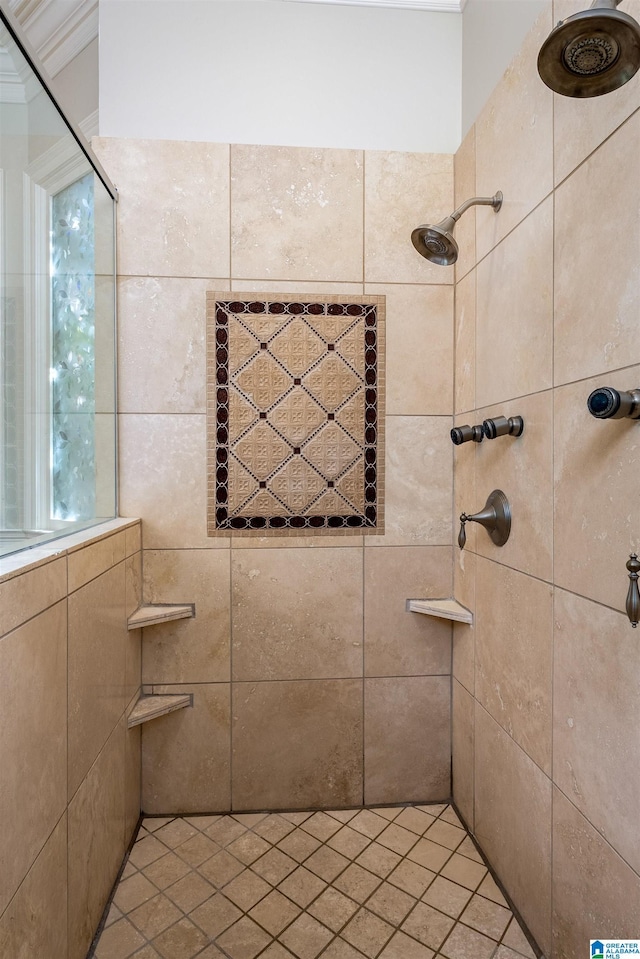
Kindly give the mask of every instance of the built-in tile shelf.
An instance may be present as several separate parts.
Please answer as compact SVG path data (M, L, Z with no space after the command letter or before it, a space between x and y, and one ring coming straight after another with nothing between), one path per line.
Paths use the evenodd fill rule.
M462 623L473 624L473 613L453 598L447 598L445 599L408 599L406 607L408 611L413 612Z
M160 623L195 617L195 604L143 604L128 619L128 629L131 630Z
M153 695L141 695L128 717L127 724L129 728L149 721L182 708L193 706L193 694L153 694Z

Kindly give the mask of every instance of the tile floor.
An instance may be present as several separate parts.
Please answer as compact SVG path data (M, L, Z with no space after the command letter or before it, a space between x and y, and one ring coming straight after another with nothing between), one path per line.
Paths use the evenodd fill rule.
M127 862L94 953L95 959L257 959L431 959L435 955L449 959L533 959L536 955L452 807L444 804L337 811L252 814L144 819Z

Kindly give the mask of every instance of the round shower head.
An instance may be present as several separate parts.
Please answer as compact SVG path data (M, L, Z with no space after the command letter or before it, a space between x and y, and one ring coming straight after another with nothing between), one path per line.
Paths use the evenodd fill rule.
M436 225L423 224L414 229L411 235L411 239L414 247L422 256L439 265L447 266L455 263L458 256L458 246L451 232L454 221L449 218Z
M538 58L538 71L543 82L554 91L565 96L578 98L595 97L615 90L633 77L640 66L640 26L634 18L618 10L597 6L573 15L558 24L542 46Z
M458 257L458 246L453 236L454 227L459 218L471 207L477 205L491 206L496 214L501 208L503 200L503 195L501 191L497 191L492 197L475 197L466 201L450 215L434 225L424 223L412 231L411 238L414 247L419 254L436 264L446 266L454 264Z

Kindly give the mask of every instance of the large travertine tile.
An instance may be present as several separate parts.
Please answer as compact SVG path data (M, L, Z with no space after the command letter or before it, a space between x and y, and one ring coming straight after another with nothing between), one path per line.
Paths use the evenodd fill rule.
M411 232L423 223L436 223L453 212L453 157L449 155L371 151L365 151L365 282L421 283L453 284L453 268L437 266L418 254L411 243Z
M289 281L266 279L240 279L236 278L231 280L231 291L236 292L257 292L272 293L334 295L343 293L357 295L362 295L364 291L363 282L328 282L304 280L300 281Z
M607 375L606 382L599 378L572 384L555 391L555 420L554 457L555 481L554 552L554 578L559 586L623 611L628 583L625 564L632 550L638 551L638 530L640 526L640 503L634 493L640 461L640 448L637 442L638 424L627 419L606 421L595 420L586 410L586 399L597 386L608 385L620 390L634 388L640 374L640 367Z
M149 814L195 813L225 811L230 808L230 687L228 683L194 685L165 685L153 687L153 693L193 693L193 706L181 709L145 724L142 731L142 809Z
M276 550L241 550L232 554L232 651L234 680L313 679L362 675L363 612L362 549L316 549L306 552L284 548Z
M126 553L126 533L123 531L107 537L85 547L76 547L68 553L68 588L69 594L124 560Z
M123 277L119 282L118 341L118 377L119 411L125 413L204 413L206 398L205 365L206 291L226 288L227 280L174 277L144 277Z
M69 688L68 693L68 734L69 750L68 773L68 796L72 797L116 725L126 706L126 692L125 680L127 648L131 640L127 630L125 608L125 563L123 562L69 596L68 605L69 628L68 655Z
M640 219L640 179L637 175L637 158L640 151L640 113L639 111L555 190L555 383L560 384L640 362L640 349L637 332L640 315Z
M640 106L640 78L636 77L605 96L586 98L572 98L554 95L554 144L555 184L559 183L571 172ZM582 10L588 5L582 0L553 0L554 24ZM621 11L640 21L640 0L625 0Z
M57 824L11 902L0 918L0 955L9 959L62 959L67 956L67 818L65 814Z
M230 550L183 550L146 550L144 556L144 589L145 603L195 603L196 617L156 625L145 630L143 645L143 668L142 675L144 683L207 683L228 681L230 677Z
M117 489L113 478L117 476L117 418L115 412L109 413L96 413L94 419L95 457L95 512L98 517L102 516L106 517L115 516L117 509Z
M67 721L66 710L66 604L61 601L0 641L0 672L2 687L0 702L0 818L5 825L3 832L2 867L0 871L0 916L64 810L66 803L66 782Z
M450 676L425 676L365 680L364 745L365 803L378 803L443 801L449 798L451 773L450 712Z
M139 689L141 680L142 654L142 630L130 630L125 645L125 697L128 705ZM140 551L126 558L125 565L125 615L128 619L142 603L142 552Z
M69 959L84 959L102 914L125 852L124 829L125 808L123 786L125 774L125 746L126 724L123 719L112 733L68 807L68 923Z
M12 576L0 583L0 637L12 630L62 599L67 594L67 559L63 557L44 564L24 573Z
M120 508L124 512L145 517L144 544L146 549L179 548L229 548L229 539L206 536L206 499L207 477L206 454L206 416L199 414L186 415L170 414L146 415L124 414L119 417L120 469Z
M549 198L536 209L477 266L476 355L476 404L481 407L549 388L552 384L553 332L553 201Z
M638 918L640 911L640 878L592 827L558 789L553 790L553 955L556 959L580 959L584 954L586 943L595 936L605 939L638 938Z
M361 151L248 145L233 145L231 149L231 223L232 277L244 278L261 277L286 280L332 280L356 282L362 280L363 155Z
M489 715L480 705L476 704L474 777L475 783L475 835L489 862L496 871L509 895L545 954L549 955L551 919L551 782Z
M454 180L455 196L454 205L456 209L466 201L476 196L476 139L475 126L472 126L454 156ZM455 228L455 237L459 247L459 253L455 268L456 285L476 265L476 217L477 207L471 207L458 221Z
M547 774L551 774L553 604L553 591L550 585L478 556L476 594L476 698L522 748Z
M363 546L364 537L360 535L343 535L334 536L328 535L291 536L285 538L277 536L254 536L232 537L233 546L234 550L253 549L278 549L285 548L290 549L351 548Z
M474 738L475 722L474 713L475 705L472 695L455 679L452 683L452 789L453 799L468 828L474 829Z
M127 618L135 612L142 603L143 598L142 593L143 584L142 575L142 549L127 556L125 563L126 569L126 597L125 602Z
M141 521L136 521L134 525L130 526L125 529L125 546L126 556L129 557L142 549L142 525Z
M476 215L477 249L478 258L483 257L542 201L553 189L553 94L540 80L536 67L539 48L553 26L550 4L540 15L476 121L476 188L479 196L493 196L498 189L504 193L502 209L496 214L489 208L478 208ZM521 295L513 301L521 305L524 299Z
M138 825L141 807L141 727L139 725L126 730L125 737L124 801L124 844L127 848Z
M454 302L452 286L365 284L365 293L386 296L386 409L387 415L450 415L452 411L453 319Z
M362 800L362 757L363 741L362 718L362 682L355 680L328 680L324 681L234 683L233 723L232 800L234 809L303 808L310 807L339 808L360 804Z
M364 595L365 676L403 676L449 674L451 666L451 625L448 621L406 611L407 599L444 598L451 595L451 548L444 547L383 547L365 552Z
M116 358L114 350L114 301L116 297L114 277L97 275L97 269L94 284L95 297L94 314L95 319L93 347L94 365L94 378L93 401L95 411L99 413L113 413L116 408L116 378L115 374ZM98 222L97 212L94 206L94 224ZM94 204L98 192L94 189ZM113 217L111 211L108 216Z
M473 624L452 622L453 630L452 669L453 676L473 695L475 691L475 681L476 577L476 555L466 547L462 551L455 545L454 550L454 598L473 613L474 619Z
M200 277L229 276L229 145L212 143L114 138L94 138L92 142L100 160L119 190L118 217L118 275L123 276L175 276Z
M459 414L465 411L471 411L475 408L476 380L476 285L477 273L473 271L461 279L456 285L455 306L455 328L454 332L455 354L454 379L454 410Z
M479 499L475 509L482 509L490 491L499 487L507 496L512 510L512 527L508 542L502 547L495 546L484 530L478 530L476 544L478 553L547 581L552 580L553 526L553 396L550 390L507 403L479 410L478 423L490 417L521 415L524 421L524 431L520 437L505 436L490 440L484 439L476 451L476 487Z
M365 536L365 546L420 545L448 545L451 540L451 505L452 461L450 433L451 417L427 416L418 417L391 416L386 418L385 495L385 535Z
M554 738L553 777L556 784L632 867L640 873L640 824L637 813L640 790L640 769L636 761L640 720L640 698L637 693L640 674L640 648L635 632L631 630L626 616L558 589L555 600L554 704Z

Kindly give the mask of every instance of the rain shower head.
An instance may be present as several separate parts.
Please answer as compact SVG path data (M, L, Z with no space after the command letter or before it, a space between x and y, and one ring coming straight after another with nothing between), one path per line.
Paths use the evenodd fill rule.
M458 255L458 245L453 236L453 230L457 221L467 209L474 205L491 205L496 213L500 209L503 199L503 194L499 191L492 197L476 197L465 202L451 215L434 225L428 224L419 225L411 234L411 239L414 247L422 256L439 265L448 266L456 262Z
M562 95L577 98L595 97L611 92L624 84L634 76L640 66L640 26L634 18L616 8L620 0L594 0L591 9L577 13L558 23L542 46L538 58L538 71L543 82L554 91Z

